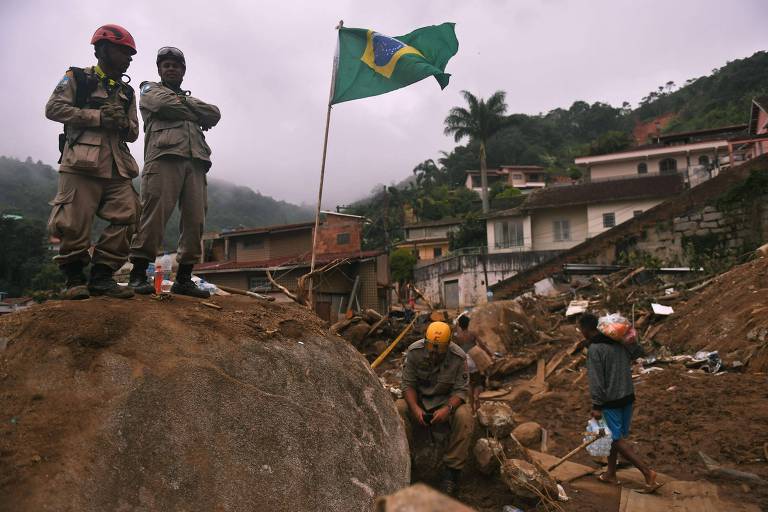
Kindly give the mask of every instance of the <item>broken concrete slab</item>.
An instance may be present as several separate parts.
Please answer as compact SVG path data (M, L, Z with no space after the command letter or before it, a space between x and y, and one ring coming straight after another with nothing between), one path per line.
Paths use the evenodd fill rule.
M477 417L480 424L489 429L496 439L507 438L514 428L513 412L510 406L502 402L485 402L479 408L477 412Z

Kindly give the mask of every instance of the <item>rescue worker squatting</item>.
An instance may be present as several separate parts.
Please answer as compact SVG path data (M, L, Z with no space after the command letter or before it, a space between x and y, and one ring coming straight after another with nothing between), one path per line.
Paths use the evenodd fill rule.
M57 194L53 201L48 226L50 234L61 239L59 254L53 258L67 278L62 294L65 299L85 299L92 294L123 298L132 297L133 291L117 285L112 276L127 260L130 240L138 217L138 199L130 180L138 174L138 167L125 143L137 140L139 131L136 103L132 88L121 80L137 50L130 32L117 25L104 25L95 32L91 40L99 64L85 69L70 68L58 84L46 105L46 117L65 125ZM92 258L89 252L94 214L109 222L96 243ZM86 280L84 269L91 262L90 279Z
M192 96L180 88L187 68L183 52L176 47L163 47L158 52L156 63L161 82L142 82L140 90L140 108L145 128L145 162L141 180L141 194L142 210L138 233L131 244L131 260L133 264L129 285L139 294L151 294L154 288L145 275L150 261L154 261L161 248L165 227L177 202L181 215L177 259L179 266L172 293L208 298L208 292L198 289L191 279L193 265L200 260L202 236L207 208L207 187L206 174L211 166L210 149L202 132L216 125L220 119L220 109Z
M413 430L417 425L424 428L448 422L451 432L444 459L445 470L441 479L441 490L448 494L455 494L458 487L460 474L467 460L474 424L471 408L467 405L469 380L465 353L451 340L451 330L449 325L443 322L434 322L428 326L425 338L410 345L407 350L402 373L402 383L405 399L397 400L396 406L404 424L410 447L413 453ZM429 426L425 420L425 413L431 413L432 417Z

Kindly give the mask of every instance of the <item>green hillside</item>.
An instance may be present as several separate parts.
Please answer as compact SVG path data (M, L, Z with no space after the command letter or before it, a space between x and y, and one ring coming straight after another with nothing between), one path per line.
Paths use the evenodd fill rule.
M752 97L768 94L768 52L760 51L750 57L729 62L709 75L688 80L680 87L671 82L658 86L639 102L634 110L626 100L620 107L598 102L575 101L569 108L557 108L540 115L513 114L506 116L506 126L488 140L487 161L489 169L504 165L541 165L552 175L579 176L579 171L573 164L574 158L589 154L602 154L627 148L633 144L632 130L639 123L648 122L661 115L674 114L674 120L665 128L665 132L712 128L748 122ZM413 172L416 178L405 181L396 187L385 188L353 205L349 212L367 216L373 220L366 233L365 244L370 247L396 242L403 238L403 207L410 207L420 220L434 220L449 216L460 216L468 219L460 240L455 241L456 247L484 244L484 229L477 219L480 209L479 197L468 197L463 186L466 170L479 169L479 146L471 142L446 151L437 162L430 160L415 165ZM490 190L490 197L502 208L509 204L499 201L503 196L510 200L510 191Z
M313 219L313 213L310 209L304 208L257 193L247 187L235 185L222 180L210 179L208 187L208 203L209 207L206 224L206 230L213 231L244 226L258 226L298 222ZM57 184L57 174L55 170L39 161L35 163L29 158L25 161L0 156L0 213L20 215L29 220L47 221L50 211L49 201L55 196ZM178 209L169 222L166 231L166 243L171 250L178 238ZM138 191L138 179L135 185Z

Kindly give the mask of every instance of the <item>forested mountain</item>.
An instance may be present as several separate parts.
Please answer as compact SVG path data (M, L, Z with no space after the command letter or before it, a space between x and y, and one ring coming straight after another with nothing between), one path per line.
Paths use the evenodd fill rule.
M627 148L644 140L634 141L633 131L636 126L663 117L662 132L673 132L717 127L748 122L752 97L768 94L768 52L760 51L750 57L729 62L706 76L689 79L680 87L670 81L657 87L641 100L635 109L626 101L619 107L599 102L591 104L577 100L568 108L556 108L545 114L531 115L516 113L507 116L505 126L488 141L487 154L488 169L504 165L542 165L551 174L578 176L580 171L573 165L574 158L582 155L606 153ZM449 216L466 217L468 221L455 246L484 244L484 228L477 219L480 209L479 197L463 187L466 170L479 168L478 144L471 142L444 153L436 162L430 159L414 166L413 173L416 178L395 187L381 188L369 197L354 204L349 212L367 216L374 221L366 233L366 245L370 247L402 239L403 207L411 207L419 220L434 220ZM513 196L512 192L497 189L490 192L491 200Z
M48 165L28 159L23 162L14 158L0 157L0 291L15 296L36 291L59 289L63 283L62 274L51 260L44 242L46 237L46 224L50 211L48 203L55 196L57 188L57 173ZM314 211L258 194L249 188L218 180L208 180L208 210L206 230L213 231L244 226L258 226L299 222L312 219ZM179 231L177 209L168 224L165 235L165 248L170 251L175 250ZM106 223L98 219L94 226L95 236ZM138 179L134 184L138 191Z
M259 226L298 222L314 218L312 210L274 199L256 192L247 187L235 185L225 181L211 179L208 186L208 213L206 223L206 231L212 231L243 226ZM48 203L56 195L57 175L55 170L39 161L35 163L29 158L25 161L0 156L0 214L17 214L31 220L47 221L50 211ZM171 250L178 237L178 212L177 210L166 228L166 243ZM134 184L137 192L139 188L137 179Z

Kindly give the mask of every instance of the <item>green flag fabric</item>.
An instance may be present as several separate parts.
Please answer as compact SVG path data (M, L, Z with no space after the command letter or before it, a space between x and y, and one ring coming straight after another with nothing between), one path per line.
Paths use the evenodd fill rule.
M445 23L440 25L420 28L408 34L392 38L371 30L355 28L339 28L338 53L335 60L334 80L330 103L333 104L383 94L412 84L429 76L434 76L443 90L448 84L450 75L444 72L449 59L458 52L458 44L453 23Z

